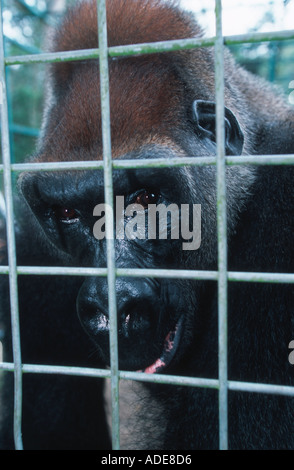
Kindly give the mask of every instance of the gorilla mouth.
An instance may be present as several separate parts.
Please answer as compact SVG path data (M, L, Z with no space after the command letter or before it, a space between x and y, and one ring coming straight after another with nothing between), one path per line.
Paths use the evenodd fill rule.
M119 351L119 363L121 369L130 370L151 374L160 373L170 365L178 351L181 340L184 320L184 314L179 318L165 336L164 341L157 342L154 336L154 331L152 327L148 329L148 323L144 324L132 323L131 314L128 314L118 331ZM99 316L83 324L91 338L99 349L101 357L106 364L110 365L109 344L109 320L104 314L100 314ZM156 354L154 349L157 349Z
M183 322L183 316L181 316L173 330L170 330L165 339L162 353L160 357L154 361L154 363L144 369L137 371L140 372L148 373L150 374L159 373L169 365L174 357L178 348L180 341L181 334Z

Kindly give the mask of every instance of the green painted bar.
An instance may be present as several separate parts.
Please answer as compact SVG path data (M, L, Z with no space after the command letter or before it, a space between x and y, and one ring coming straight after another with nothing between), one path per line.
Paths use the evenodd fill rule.
M219 389L219 381L215 379L196 378L181 376L175 376L159 374L154 375L139 372L119 371L119 378L125 380L133 380L145 382L152 382L204 388ZM22 369L23 373L30 373L79 376L90 377L111 378L111 370L81 367L61 366L40 365L30 364L23 364ZM228 380L228 389L232 391L241 391L257 393L266 393L285 396L294 396L294 386L275 385L269 384L234 381ZM0 370L10 372L14 372L14 363L0 363Z
M118 338L116 295L116 281L115 258L113 207L113 191L112 168L110 118L109 80L108 61L107 29L105 0L97 0L98 25L99 47L100 81L101 103L102 129L103 152L104 172L104 186L105 202L112 210L106 212L107 263L108 295L108 300L110 331L110 351L111 385L112 419L112 447L114 451L120 448L119 404L119 386L118 363Z
M54 63L70 61L90 59L99 59L99 49L94 49L84 50L70 51L66 51L50 53L30 54L15 56L5 57L5 66L18 65L29 65L37 63Z
M292 386L274 385L270 384L254 383L234 381L228 381L228 386L229 390L236 391L243 391L253 393L257 393L272 394L284 396L290 396L294 397L294 387Z
M38 137L40 133L39 130L40 129L31 128L26 126L13 123L12 123L10 127L10 130L12 133L19 134L31 137Z
M163 42L158 42L142 44L111 47L107 50L110 57L130 56L133 55L175 51L185 49L191 49L201 47L210 47L215 44L216 38L213 37L209 38L195 38L179 40L174 40ZM97 59L99 56L99 48L83 50L50 53L33 54L5 57L5 64L6 66L14 65L38 63L59 62L89 59ZM267 42L277 40L281 41L294 39L294 30L287 31L262 33L255 33L240 35L226 36L222 38L225 45L231 45L245 43L250 43Z
M18 299L15 240L14 225L14 217L12 180L10 154L9 122L8 109L5 75L3 28L2 17L2 2L0 2L0 89L2 100L0 104L1 118L1 134L3 169L3 177L6 208L7 246L9 265L10 302L11 310L11 318L12 340L13 357L15 366L14 371L14 420L13 427L15 446L16 450L22 450L23 446L22 441L21 420L22 422L22 373L21 354Z
M138 381L170 384L190 386L195 386L205 388L218 388L218 379L212 379L198 378L179 376L175 376L159 374L149 374L141 372L119 371L118 375L120 379L129 380L134 380ZM82 367L62 366L39 365L31 364L23 364L22 369L24 373L54 374L59 375L68 375L77 376L94 377L111 378L111 371L107 369L99 369ZM0 363L0 370L4 370L8 372L13 372L14 368L14 363Z
M216 33L217 37L215 43L215 81L216 103L216 132L217 154L217 221L218 243L218 269L219 273L218 280L218 326L219 378L219 446L220 450L228 450L228 406L227 369L227 230L226 173L225 150L224 106L224 47L222 31L222 4L221 0L215 0Z
M206 156L208 157L185 156L187 157L179 157L151 159L133 160L124 159L112 161L112 169L118 169L161 168L180 167L188 165L191 166L203 166L216 165L216 157ZM61 171L74 170L78 171L83 170L101 170L105 167L103 161L77 161L73 162L39 163L17 163L11 165L11 171L15 172L32 171ZM238 156L231 156L225 158L226 165L230 166L241 165L255 165L259 166L266 165L294 165L294 154L279 155L260 155ZM3 165L0 163L0 174L3 173Z
M138 278L142 277L151 278L167 278L171 279L176 278L195 280L218 280L218 271L183 270L145 269L128 269L118 268L116 271L116 277L131 277ZM79 276L107 276L107 268L54 267L34 266L17 266L17 275L36 275ZM228 270L227 277L228 281L233 282L284 283L294 283L294 274L290 273L234 272ZM9 274L9 266L0 266L0 274Z

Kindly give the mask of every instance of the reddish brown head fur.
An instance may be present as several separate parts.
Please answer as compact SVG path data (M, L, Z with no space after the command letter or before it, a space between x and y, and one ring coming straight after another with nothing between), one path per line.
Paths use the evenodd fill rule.
M107 0L108 45L112 46L171 40L172 39L180 39L202 35L200 27L195 22L191 20L190 16L177 8L179 2L172 0L167 2L160 0ZM98 46L97 28L97 4L96 0L88 0L81 3L69 12L62 26L55 38L54 50L69 50L95 48Z
M209 99L213 94L213 59L209 50L196 49L191 51L145 55L129 58L109 59L110 87L111 129L114 158L160 136L164 139L171 135L171 130L187 120L186 111L186 102L192 103L195 98ZM99 70L98 61L91 60L52 65L52 79L53 89L57 98L57 106L52 106L47 120L46 133L41 159L51 160L92 159L101 158L101 134ZM150 0L107 0L108 46L133 44L184 38L202 35L201 29L187 14L178 9L176 1ZM67 15L62 26L56 34L53 47L54 51L96 48L98 44L96 0L89 0L81 3Z

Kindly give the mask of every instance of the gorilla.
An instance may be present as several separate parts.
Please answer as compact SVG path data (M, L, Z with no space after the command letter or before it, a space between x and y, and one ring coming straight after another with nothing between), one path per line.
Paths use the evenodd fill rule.
M213 47L109 58L112 156L114 160L166 159L188 156L216 156L214 56ZM114 214L116 222L115 255L117 268L145 268L217 270L217 226L216 167L211 165L173 167L167 165L163 168L113 169L114 199L124 205ZM218 378L218 358L217 285L216 281L149 278L118 277L116 282L119 366L123 370L211 378ZM19 176L15 226L18 265L106 267L106 240L103 234L104 179L102 169L89 171L25 172ZM97 367L110 367L107 281L105 277L19 276L19 297L22 359L24 363ZM294 171L291 165L240 165L226 166L228 251L229 271L279 273L294 273ZM294 338L294 297L292 285L255 282L228 282L228 380L294 386L294 370L289 357L289 344ZM56 375L24 374L23 393L23 442L26 449L110 449L103 383L101 379ZM182 386L128 382L129 387L122 386L122 398L129 406L128 433L132 449L218 449L218 390ZM99 66L96 59L51 64L41 135L31 162L102 161ZM237 65L227 49L225 55L225 155L289 154L294 152L294 110L275 89ZM284 396L229 390L229 449L294 449L293 419L294 399ZM151 0L107 0L108 46L145 43L202 36L202 31L191 14L182 10L175 1ZM98 47L96 0L80 1L68 12L53 38L51 51L81 50ZM12 448L12 412L13 378L10 372L2 373L1 448ZM147 217L152 207L172 207L178 207L182 230L174 230L175 220L171 211L166 211L166 236L148 236ZM6 361L12 361L7 276L1 276L1 320L5 326L4 352ZM1 264L7 265L5 231L0 236ZM195 224L193 207L201 209L201 240L199 236L199 221ZM162 221L157 211L155 225Z

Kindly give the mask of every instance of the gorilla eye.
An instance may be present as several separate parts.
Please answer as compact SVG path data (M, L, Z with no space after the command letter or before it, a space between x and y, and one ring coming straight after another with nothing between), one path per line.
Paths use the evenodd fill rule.
M55 216L60 222L69 224L77 222L79 219L79 215L74 208L59 206L55 206L54 205L53 210Z
M137 195L136 199L136 203L142 205L145 209L147 208L149 204L156 204L157 200L158 202L159 195L154 192L148 191L144 191Z

